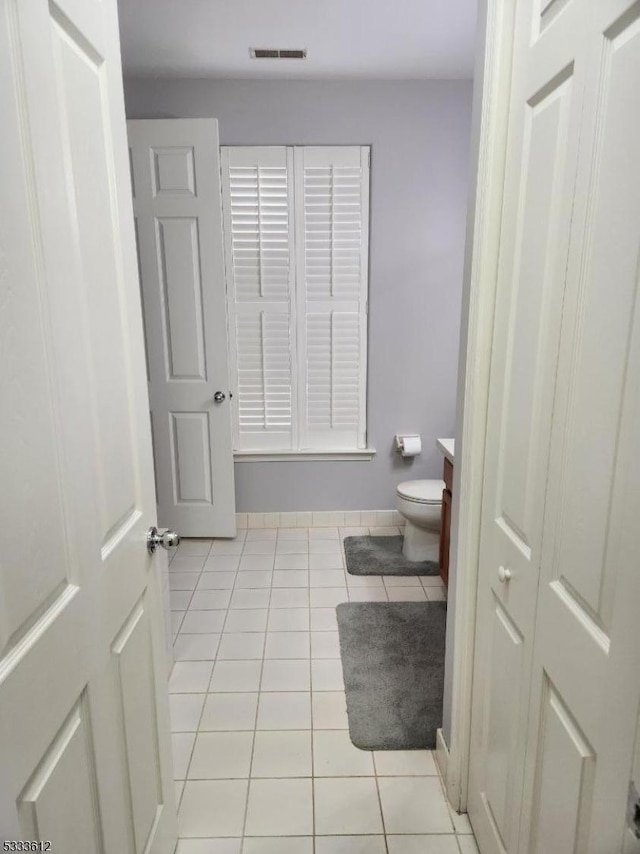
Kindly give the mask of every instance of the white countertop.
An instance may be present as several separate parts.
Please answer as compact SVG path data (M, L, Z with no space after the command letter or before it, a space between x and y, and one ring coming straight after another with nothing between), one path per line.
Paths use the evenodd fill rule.
M452 464L454 463L455 447L455 440L452 438L438 438L436 442L438 448L443 454Z

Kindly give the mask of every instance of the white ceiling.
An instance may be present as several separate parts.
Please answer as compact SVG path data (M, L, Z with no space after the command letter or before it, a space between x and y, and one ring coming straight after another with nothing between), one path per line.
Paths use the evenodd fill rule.
M408 79L472 77L476 0L118 0L125 74L264 79ZM307 60L250 60L249 47L274 48L308 48Z

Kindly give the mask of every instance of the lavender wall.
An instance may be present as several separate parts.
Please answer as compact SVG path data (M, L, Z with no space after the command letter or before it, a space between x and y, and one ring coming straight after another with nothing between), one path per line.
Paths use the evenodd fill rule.
M124 80L128 118L179 117L218 117L222 144L370 144L372 148L370 239L368 424L369 446L377 448L377 456L370 462L236 463L237 511L385 509L395 506L395 485L405 479L441 476L442 458L434 446L437 436L454 436L457 369L470 138L472 81L341 82L249 81L140 78ZM391 448L395 432L422 433L423 454L411 462L403 461Z

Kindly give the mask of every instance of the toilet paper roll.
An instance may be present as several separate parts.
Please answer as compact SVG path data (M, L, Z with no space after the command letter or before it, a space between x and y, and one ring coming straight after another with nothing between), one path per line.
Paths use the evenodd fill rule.
M403 457L415 457L421 453L421 440L420 436L408 436L402 438L402 445L401 452Z

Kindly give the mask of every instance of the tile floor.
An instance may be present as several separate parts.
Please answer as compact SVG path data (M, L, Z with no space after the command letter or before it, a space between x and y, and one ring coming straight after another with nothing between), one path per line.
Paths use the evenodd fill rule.
M170 586L176 663L169 683L180 841L176 854L473 854L477 851L467 816L457 816L448 806L431 752L365 752L354 747L349 740L335 606L344 601L441 600L445 594L439 578L354 577L346 574L342 542L345 535L399 533L398 529L281 528L240 530L235 540L184 540L170 558Z

